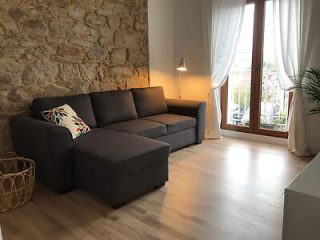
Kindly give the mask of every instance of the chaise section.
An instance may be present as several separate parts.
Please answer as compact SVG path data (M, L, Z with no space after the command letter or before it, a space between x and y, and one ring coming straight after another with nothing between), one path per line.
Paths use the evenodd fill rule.
M104 129L112 130L126 133L133 134L153 139L167 134L167 130L166 125L155 122L145 120L141 119L136 119L138 120L134 120L117 123L105 126Z
M178 100L173 99L168 99L166 100L168 107L168 113L180 115L189 116L195 118L196 118L196 124L197 122L196 130L197 138L196 143L200 144L204 138L205 132L206 110L206 103L201 101Z
M143 118L143 119L154 122L160 123L166 125L168 133L168 134L172 134L181 131L193 128L195 128L197 123L195 118L187 116L173 114L169 114L165 113L167 114L156 115Z
M141 137L113 131L101 129L95 129L91 132L81 136L75 140L75 146L73 152L73 157L75 164L75 181L77 186L105 200L113 207L117 207L157 187L164 185L168 178L168 165L169 145L153 140Z
M13 117L10 120L11 133L15 151L19 155L35 160L36 164L36 175L37 179L48 187L56 192L61 193L71 190L74 186L74 169L73 162L71 158L72 155L73 141L70 131L66 128L62 127L43 121L34 119L24 114Z

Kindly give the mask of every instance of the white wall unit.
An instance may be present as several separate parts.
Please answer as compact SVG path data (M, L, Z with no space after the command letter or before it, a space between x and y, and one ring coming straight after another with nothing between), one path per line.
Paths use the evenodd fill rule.
M210 78L208 68L206 64L203 40L203 36L201 24L201 10L199 0L148 0L149 10L149 27L150 81L151 86L162 85L168 98L178 98L178 75L176 68L181 57L185 57L188 67L188 71L182 74L180 79L181 95L183 99L198 100L207 100Z
M312 160L310 164L293 180L285 190L284 216L283 227L283 240L320 240L320 165L320 153L318 156Z

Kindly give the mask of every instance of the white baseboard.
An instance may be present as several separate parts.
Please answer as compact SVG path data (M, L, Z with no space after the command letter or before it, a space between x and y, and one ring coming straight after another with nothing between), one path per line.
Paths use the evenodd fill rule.
M241 139L245 139L245 140L261 142L265 143L272 144L287 146L287 139L283 138L279 138L261 135L255 134L246 133L242 132L227 130L222 129L222 135L227 137L231 137Z

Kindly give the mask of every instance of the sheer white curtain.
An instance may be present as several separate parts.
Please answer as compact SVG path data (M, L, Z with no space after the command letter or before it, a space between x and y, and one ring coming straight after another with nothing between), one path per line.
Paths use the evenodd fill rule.
M221 133L220 125L221 123L221 116L220 101L219 97L220 93L219 89L224 84L232 64L236 51L241 29L245 6L247 1L245 0L202 0L203 6L203 11L204 29L203 29L208 57L210 60L211 84L209 95L207 110L207 121L206 138L221 138Z
M293 98L291 104L289 116L288 131L289 135L288 142L288 149L300 156L308 155L305 126L305 115L303 97L302 91L300 87L304 78L299 76L302 71L306 70L310 60L311 42L313 38L311 29L312 7L312 0L273 0L275 37L276 49L275 48L279 77L280 85L284 90L293 91Z

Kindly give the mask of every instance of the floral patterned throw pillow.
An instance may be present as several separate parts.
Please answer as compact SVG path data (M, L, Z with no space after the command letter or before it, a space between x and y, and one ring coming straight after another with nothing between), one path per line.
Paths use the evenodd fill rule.
M77 138L77 137L90 131L92 131L91 130L69 105L65 104L65 105L41 112L42 115L47 121L57 125L65 127L69 129L72 135L73 139Z

